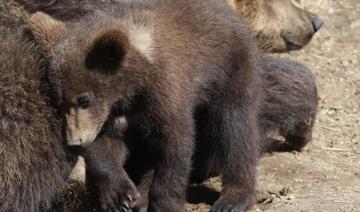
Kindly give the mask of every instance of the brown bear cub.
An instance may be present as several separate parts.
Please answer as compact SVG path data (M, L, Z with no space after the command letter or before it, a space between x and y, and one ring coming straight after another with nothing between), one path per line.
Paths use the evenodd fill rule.
M242 24L236 15L231 12L225 2L217 1L163 0L153 5L151 0L140 4L121 5L108 11L101 11L79 22L67 26L39 12L31 18L31 28L36 41L43 49L49 70L48 77L59 99L60 108L66 116L68 144L89 144L97 137L109 115L114 112L125 115L128 123L128 130L141 139L139 143L146 146L151 155L146 162L153 167L154 173L149 192L148 211L184 211L185 195L191 168L191 160L194 148L196 128L194 114L200 113L208 120L206 124L201 126L204 132L201 139L208 140L209 148L216 151L210 157L216 161L215 167L220 168L222 174L223 192L212 208L213 211L243 211L255 201L255 171L257 156L256 143L259 135L257 120L260 88L255 47L246 26ZM118 196L108 196L102 204L109 208L114 208L113 202ZM101 189L102 195L106 195L106 189Z
M262 151L267 152L280 151L301 151L311 139L313 127L315 121L318 105L318 95L315 77L305 66L298 62L285 59L276 59L269 57L262 57L261 63L264 71L262 73L264 93L259 118L260 129L264 138L262 142ZM281 142L270 137L269 134L276 133L285 138L285 142Z
M301 151L306 144L310 141L317 110L318 100L317 88L315 78L309 69L300 63L285 59L279 59L271 57L261 57L258 61L262 69L259 69L262 85L262 97L260 105L260 110L257 117L258 119L260 138L257 144L258 152L259 156L266 152ZM202 140L202 133L207 133L202 126L209 121L199 112L196 117L197 125L197 132L196 149L194 155L193 166L191 182L200 183L211 177L219 175L221 169L216 166L216 158L212 158L215 150L209 149L208 140ZM272 138L275 133L285 138L285 142Z
M317 98L318 100L315 78L311 72L303 65L294 61L283 59L279 59L268 57L261 57L260 64L263 69L261 73L263 84L264 95L261 104L261 108L258 118L262 137L258 145L260 154L264 152L285 151L301 151L311 138L312 129L317 109ZM115 176L116 172L113 171L112 164L125 164L125 160L128 159L128 146L131 151L129 160L139 159L141 154L144 158L144 153L139 153L139 148L134 148L134 141L128 141L128 136L126 145L122 135L127 133L127 124L126 117L117 117L113 115L115 121L111 120L112 124L104 128L105 132L100 135L93 144L88 147L85 151L85 157L90 167L86 178L93 178L93 176ZM144 183L138 186L142 198L138 199L133 197L138 195L131 180L122 171L116 175L117 181L122 181L123 189L117 205L119 209L125 211L133 207L146 208L147 200L148 184ZM210 175L207 171L215 168L203 167L197 163L204 157L209 157L206 152L206 140L202 144L201 140L197 139L196 144L196 152L193 157L194 162L191 174L191 183L200 183L212 176L217 175L218 173ZM127 170L132 178L142 177L145 182L151 182L152 178L151 174L147 175L148 180L141 176L134 175L132 168L139 168L139 164L130 163L127 163ZM285 142L281 142L270 137L272 132L277 132L285 138ZM114 158L107 158L112 154ZM104 168L104 163L109 169ZM202 117L198 117L198 123ZM112 185L108 181L106 185ZM113 139L108 138L111 134ZM106 160L101 160L101 158L106 158ZM129 197L124 197L125 193Z
M71 170L71 165L68 161L69 157L62 134L62 124L58 115L49 99L45 72L41 67L40 59L36 55L37 48L26 40L22 39L22 32L14 32L1 36L0 43L0 161L0 211L38 212L48 210L55 195L60 192Z

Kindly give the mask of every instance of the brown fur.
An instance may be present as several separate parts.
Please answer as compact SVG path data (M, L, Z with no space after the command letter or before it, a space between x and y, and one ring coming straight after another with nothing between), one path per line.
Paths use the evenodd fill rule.
M68 21L78 19L91 12L95 10L103 7L108 4L109 1L97 0L80 0L82 1L74 0L44 0L40 1L36 0L13 0L21 5L30 13L34 13L38 11L45 12L61 20Z
M302 48L308 43L316 32L320 29L323 24L319 17L303 8L297 0L226 0L235 10L238 15L248 24L255 38L260 49L267 52L285 52Z
M258 144L259 153L278 151L301 151L311 138L311 134L317 108L317 91L314 77L310 71L304 66L297 62L284 59L279 59L268 57L263 57L260 62L263 68L261 76L263 81L264 97L258 119L261 127L262 137ZM121 135L120 139L116 138L110 143L99 144L103 135L92 145L86 156L89 160L96 160L110 154L114 154L118 156L113 158L124 165L127 153L131 149L130 157L126 167L128 172L137 183L139 178L143 179L142 183L138 185L138 189L141 194L141 199L131 198L132 201L122 195L118 197L119 202L118 206L120 210L127 210L131 206L138 208L147 208L148 193L152 179L152 172L143 175L133 171L136 169L143 169L137 163L131 162L131 160L141 162L138 158L146 158L146 154L141 151L139 147L134 147L134 141L128 141L129 137L124 141L121 136L127 130L126 117L118 117L105 131ZM192 174L192 182L200 183L217 173L203 175L214 168L204 167L210 170L205 170L197 163L205 156L207 144L197 140L197 152L194 156L194 161ZM101 168L104 175L113 175L112 169L105 169L106 165L113 163L110 158L110 161L94 162L91 163L99 168L92 167L86 177L94 175L90 172ZM280 132L282 136L286 139L285 143L272 139L271 132ZM122 191L129 194L127 195L133 196L133 191L126 189ZM108 150L100 147L104 145L109 146ZM131 188L132 182L126 181L129 185ZM122 179L123 174L119 174L119 179ZM126 144L121 146L119 143Z
M318 96L316 83L314 75L303 65L297 62L284 59L277 59L268 57L264 57L261 61L264 71L262 75L264 79L264 100L260 111L259 120L263 135L263 137L268 139L264 144L263 151L271 152L274 151L301 151L306 144L311 140L312 131L316 116L318 104ZM286 139L284 143L274 140L270 137L272 133L277 133ZM270 141L270 146L266 147L269 143Z
M19 26L15 24L14 25L11 21L11 24L7 24L7 26L13 26L11 27L15 26ZM10 11L8 10L6 9L6 11ZM3 13L1 14L5 14L7 13ZM26 200L24 203L25 205ZM34 204L36 205L35 202ZM7 21L6 23L8 23ZM5 1L5 3L6 3L6 2Z
M285 52L301 48L307 44L315 33L321 28L322 22L319 17L303 8L297 0L278 0L274 1L268 0L222 0L227 2L236 12L249 26L253 34L260 49L267 52ZM42 11L62 20L68 21L80 18L86 14L97 9L118 4L119 0L111 0L111 1L97 0L83 1L67 0L42 1L16 0L30 12ZM129 0L120 0L120 2L132 2ZM147 0L136 0L139 2Z
M21 39L18 33L13 33L1 38L0 45L0 140L0 211L29 211L34 212L39 211L43 211L49 208L56 193L60 191L65 182L66 178L70 171L70 165L67 159L67 153L65 149L61 133L61 125L59 117L51 105L48 97L45 77L45 73L40 66L39 58L35 56L36 48L32 45Z
M84 184L77 182L73 181L68 183L64 186L64 191L58 194L53 202L52 208L48 211L55 212L82 212L97 211L98 206L97 208L98 203L96 198L88 191Z
M133 182L128 176L123 167L126 161L127 155L127 149L124 142L119 138L106 135L102 135L98 140L88 147L84 153L84 157L86 161L86 178L87 188L99 201L101 209L106 211L110 208L115 208L120 205L125 209L134 208L134 201L139 198L140 195Z
M214 211L244 210L252 204L254 200L257 128L256 119L258 104L258 81L255 51L249 33L223 2L215 1L168 1L164 0L154 6L151 2L142 4L130 4L128 8L121 6L117 9L113 8L111 12L101 12L71 27L65 32L56 33L65 37L50 49L46 49L50 64L50 76L58 93L63 93L61 108L66 112L71 108L80 109L78 102L73 102L85 93L94 93L95 98L85 110L110 108L120 113L124 113L129 123L129 131L137 131L141 139L151 150L151 161L146 161L154 167L154 177L149 194L149 211L183 211L188 176L190 171L195 129L193 115L199 112L208 118L207 125L201 126L207 133L201 139L212 141L208 144L217 151L211 156L216 157L217 168L221 166L224 188L221 196L213 207ZM116 73L108 73L103 70L104 59L96 58L90 70L86 65L86 59L89 55L87 49L97 43L96 35L113 30L121 31L129 37L130 47ZM137 43L135 38L140 32L148 35L151 45L144 50L143 43ZM116 46L117 50L124 49L116 39L112 46ZM40 44L46 42L47 35L37 40ZM106 53L115 49L108 48L103 51L101 47L99 52ZM35 28L34 31L48 31ZM49 18L42 14L44 20ZM38 24L31 23L32 27Z
M261 138L257 144L260 156L265 152L269 153L279 151L300 151L311 139L312 130L316 116L318 99L316 83L314 75L303 65L294 61L269 57L262 57L260 63L262 68L261 73L264 93L258 118L260 126ZM212 152L208 150L208 140L202 140L199 136L196 142L196 150L193 159L193 169L191 175L191 183L201 183L210 177L216 176L220 174L222 168L214 166L217 161L207 160L208 164L203 163L204 159L208 157L211 158ZM140 184L139 189L142 196L138 203L141 206L146 206L146 201L147 193L146 184ZM285 143L271 138L272 132L279 132L285 139ZM197 116L198 123L207 122L201 116ZM129 154L135 154L129 159L139 157L135 149ZM152 175L147 174L145 181L151 181ZM203 133L201 127L198 127L199 134ZM119 128L122 132L127 129ZM130 140L128 145L132 145ZM131 173L131 168L127 168Z
M259 69L262 83L262 97L258 116L258 120L261 138L257 144L258 152L260 157L264 152L301 151L310 140L316 116L318 101L317 89L314 75L303 65L294 61L269 57L261 57L258 62L263 69ZM216 158L211 158L216 150L208 148L208 140L201 140L201 133L208 133L200 127L208 121L201 113L197 115L198 137L196 145L196 151L194 155L194 166L192 174L192 182L201 183L209 178L220 174L221 167L216 167ZM285 141L280 141L272 138L276 133L285 138Z
M50 42L54 42L58 41L56 40L59 35L56 33L65 30L65 26L64 23L54 20L50 22L47 20L42 19L42 17L36 16L32 16L32 23L34 24L33 28L36 29L42 29L42 31L38 31L34 30L32 31L33 35L36 39L44 38L45 41L50 41L46 43L42 43L46 48L50 48L55 44Z
M22 24L24 24L29 17L29 15L27 11L20 5L22 4L17 3L16 0L7 0L5 1L1 1L0 4L0 35L4 35L10 32L11 30L16 29Z

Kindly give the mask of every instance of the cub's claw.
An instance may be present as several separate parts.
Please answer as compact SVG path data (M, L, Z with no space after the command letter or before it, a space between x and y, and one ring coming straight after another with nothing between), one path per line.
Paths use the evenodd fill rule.
M140 194L137 190L135 185L131 181L127 180L123 180L116 183L110 184L105 183L100 186L100 199L101 207L102 211L120 212L121 211L126 212L130 212L135 205L135 201L140 198Z
M119 197L118 201L119 203L117 208L122 212L131 212L135 205L136 200L140 198L140 194L136 191L138 190L131 190L133 191L124 192L124 194L119 194Z

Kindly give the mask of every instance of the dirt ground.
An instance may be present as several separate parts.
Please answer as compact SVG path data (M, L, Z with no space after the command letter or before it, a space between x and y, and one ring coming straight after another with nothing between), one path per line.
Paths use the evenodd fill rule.
M312 143L301 153L283 153L264 156L260 161L258 167L258 180L257 191L258 203L249 211L292 211L323 211L330 212L334 211L355 212L360 211L360 0L301 0L305 6L316 13L324 20L325 24L309 45L301 51L278 55L280 57L285 57L297 60L307 65L316 74L321 99L319 111ZM191 189L187 211L207 211L213 202L219 196L220 184L218 177L209 181L203 186L196 189Z
M271 156L264 157L261 161L258 168L258 192L263 195L258 195L258 199L263 200L251 211L360 211L360 0L345 0L341 1L329 0L303 0L304 4L312 11L316 12L326 22L323 28L315 37L311 44L301 51L292 53L285 56L305 63L316 75L320 94L320 106L312 143L301 154L275 154Z
M303 50L280 56L294 59L306 64L316 75L321 99L318 116L312 143L301 153L284 153L268 155L261 159L258 166L257 194L258 202L250 211L272 211L276 212L295 211L323 211L329 212L335 211L354 212L360 211L360 0L345 0L341 1L329 0L303 0L302 2L305 6L319 15L326 23L308 46ZM189 204L186 211L208 211L209 205L203 204ZM212 179L206 185L219 190L220 184L218 179ZM208 200L216 198L215 194Z

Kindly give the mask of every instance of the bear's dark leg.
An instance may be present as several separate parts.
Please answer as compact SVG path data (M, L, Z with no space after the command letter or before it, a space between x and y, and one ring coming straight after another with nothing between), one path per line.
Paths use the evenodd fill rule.
M153 153L152 157L155 159L154 176L149 193L149 200L148 211L165 212L172 211L170 212L184 211L185 201L189 175L191 168L191 161L193 145L193 137L194 125L191 110L183 110L179 108L173 109L162 110L157 106L158 111L162 111L160 115L166 115L166 117L158 117L153 119L153 127L154 131L150 140L152 144ZM157 120L162 121L157 123L156 124Z
M215 203L211 209L212 212L217 212L244 211L254 203L255 199L255 178L257 154L256 143L259 135L257 126L256 117L257 110L255 105L247 98L248 95L243 95L239 98L229 98L222 103L217 105L219 106L214 113L209 112L212 117L213 130L217 129L218 134L215 138L215 142L219 142L222 146L219 149L221 157L219 160L223 165L222 172L222 177L223 189L220 197Z
M209 116L209 111L207 107L198 107L195 112L196 130L196 137L195 150L193 156L193 163L190 180L190 183L195 183L199 184L202 183L211 177L218 176L221 171L223 166L219 160L222 154L220 150L222 145L218 142L214 142L219 135L218 130L214 130L213 127L217 127L217 125L210 121L216 118Z
M148 207L149 199L149 193L153 179L153 174L154 174L153 170L148 170L142 177L140 183L137 187L138 190L141 195L139 199L137 199L134 205L133 211L136 212L146 212Z
M136 199L138 199L140 195L137 190L134 184L128 176L123 167L126 159L127 149L123 140L117 138L109 137L105 135L102 135L92 144L85 150L84 155L86 166L86 184L91 193L98 196L102 210L114 210L118 209L126 211L130 208L134 206Z

